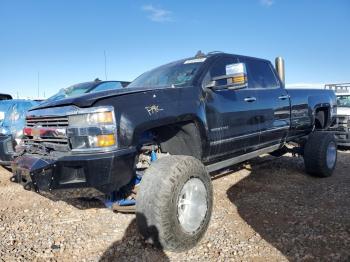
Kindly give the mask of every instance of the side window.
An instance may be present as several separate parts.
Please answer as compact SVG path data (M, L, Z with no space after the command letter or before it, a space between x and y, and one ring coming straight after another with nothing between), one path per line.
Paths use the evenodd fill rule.
M248 76L248 80L249 88L274 88L279 86L279 84L275 75L273 71L272 70L270 63L267 62L262 60L248 59L245 62L246 64Z
M120 82L104 82L106 83L102 83L95 87L94 89L90 91L91 93L103 91L115 89L119 89L123 88Z
M213 77L216 77L226 75L226 66L231 64L238 63L238 59L230 57L225 57L227 58L222 58L217 60L209 69L204 78L203 82L203 86L206 86L210 82ZM227 79L216 80L217 85L227 85Z

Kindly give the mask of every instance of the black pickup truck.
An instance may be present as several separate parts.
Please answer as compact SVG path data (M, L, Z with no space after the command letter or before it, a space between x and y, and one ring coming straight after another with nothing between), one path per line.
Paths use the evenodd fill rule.
M311 175L322 177L330 176L335 168L337 156L336 143L333 133L324 132L332 122L336 114L336 98L333 91L300 89L296 90L286 90L280 76L268 60L223 53L198 54L194 57L181 60L161 66L143 74L124 89L95 93L48 103L30 110L27 115L24 144L13 165L14 174L26 190L34 190L42 194L61 198L78 197L104 197L106 204L119 211L134 211L140 231L150 242L169 250L180 251L193 247L205 233L211 217L213 197L210 173L267 153L279 156L291 149L304 157L306 170ZM295 148L289 149L292 143Z

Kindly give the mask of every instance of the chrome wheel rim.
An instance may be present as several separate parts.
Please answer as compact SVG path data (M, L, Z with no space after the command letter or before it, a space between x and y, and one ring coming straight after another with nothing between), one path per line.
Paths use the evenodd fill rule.
M200 179L196 178L190 178L184 185L180 193L178 201L178 220L183 230L188 233L193 233L199 229L206 215L208 209L207 196L207 192L204 183Z
M332 142L328 145L327 152L327 165L329 169L332 169L334 167L336 160L337 151L336 146L334 142Z

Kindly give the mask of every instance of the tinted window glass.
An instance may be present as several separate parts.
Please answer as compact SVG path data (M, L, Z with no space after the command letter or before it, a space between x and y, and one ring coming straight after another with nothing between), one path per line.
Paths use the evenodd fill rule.
M249 59L245 60L248 76L248 80L249 88L269 88L278 87L279 85L275 76L271 68L270 63L266 62L267 61L257 60L256 60Z
M55 101L69 97L72 97L81 95L85 93L92 88L95 84L94 82L85 82L87 83L82 83L78 84L59 90L59 92L52 96L47 99L44 103L47 102Z
M226 75L226 65L227 65L239 62L238 61L236 58L227 57L225 58L219 58L210 68L205 77L203 81L203 86L207 85L212 78L215 77ZM216 85L227 85L227 79L216 80Z
M97 92L109 90L115 89L119 89L123 88L120 82L106 82L102 83L95 87L91 92Z
M155 88L160 87L170 86L183 87L191 85L192 81L198 70L202 64L201 62L195 63L187 63L182 61L162 66L145 73L140 76L127 86L127 88L144 87L146 88L153 87Z

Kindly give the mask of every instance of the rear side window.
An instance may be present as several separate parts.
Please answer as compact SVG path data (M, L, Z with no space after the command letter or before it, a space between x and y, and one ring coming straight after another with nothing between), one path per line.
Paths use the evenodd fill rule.
M279 84L275 75L273 71L272 70L270 63L266 62L267 61L259 60L248 59L245 61L241 61L246 63L247 72L248 76L248 80L249 88L274 88L279 86Z

